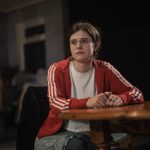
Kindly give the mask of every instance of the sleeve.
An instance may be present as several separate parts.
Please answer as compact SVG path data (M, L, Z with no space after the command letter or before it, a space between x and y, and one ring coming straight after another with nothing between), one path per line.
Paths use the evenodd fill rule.
M107 69L106 74L107 78L106 81L108 85L110 91L111 91L115 94L121 97L124 103L124 104L128 104L143 103L144 101L143 95L141 91L136 87L134 86L125 79L116 68L111 65L112 64L107 63Z
M56 64L54 64L50 66L48 70L48 74L47 78L48 82L48 93L49 101L51 109L54 108L58 110L58 111L61 110L72 108L84 108L86 107L86 103L88 99L88 98L81 99L71 98L67 99L65 95L65 86L64 82L66 82L63 77L63 73L60 69Z

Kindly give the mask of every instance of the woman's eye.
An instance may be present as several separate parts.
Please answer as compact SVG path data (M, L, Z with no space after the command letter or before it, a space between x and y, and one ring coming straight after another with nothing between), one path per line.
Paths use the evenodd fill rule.
M81 42L83 44L87 44L88 43L88 39L82 39Z
M79 40L80 41L74 40L70 41L70 44L73 45L77 45L78 43L82 45L85 45L89 43L89 39L85 39L87 38L83 39Z
M73 45L74 45L78 42L74 41L69 42Z

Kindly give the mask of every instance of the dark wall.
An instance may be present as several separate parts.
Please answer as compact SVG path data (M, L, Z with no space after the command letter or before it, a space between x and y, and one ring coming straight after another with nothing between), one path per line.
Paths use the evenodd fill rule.
M149 5L143 1L129 0L124 1L104 0L93 0L89 2L88 1L74 0L70 0L69 3L69 23L70 25L76 21L85 20L89 21L99 27L102 31L102 45L101 52L99 58L103 59L111 63L121 72L123 76L133 84L139 88L140 88L143 93L146 100L150 99L149 89L148 89L150 82L149 64L149 57L150 43L149 45L150 25L149 20L150 16L150 12Z
M0 67L4 67L8 65L8 56L7 41L7 28L6 15L2 13L0 13Z

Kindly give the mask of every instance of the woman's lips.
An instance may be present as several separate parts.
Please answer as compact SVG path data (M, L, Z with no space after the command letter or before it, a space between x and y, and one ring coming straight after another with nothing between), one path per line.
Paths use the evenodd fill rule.
M77 52L74 54L84 54L84 52Z

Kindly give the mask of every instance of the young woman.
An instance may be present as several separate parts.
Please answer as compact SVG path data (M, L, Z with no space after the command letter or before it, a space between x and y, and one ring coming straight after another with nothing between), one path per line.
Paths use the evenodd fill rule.
M113 107L137 103L141 103L144 101L143 96L139 89L134 86L127 81L119 72L119 71L106 61L98 60L95 57L101 45L101 36L99 31L91 24L87 22L79 22L74 24L70 31L69 38L71 55L68 59L57 62L53 64L49 67L48 74L48 93L50 108L50 110L47 118L41 127L38 133L37 138L35 142L35 150L44 150L48 149L53 150L93 150L94 146L91 142L88 134L90 130L89 123L88 121L72 121L74 120L64 121L59 118L59 114L62 110L66 109L81 108L98 108Z

